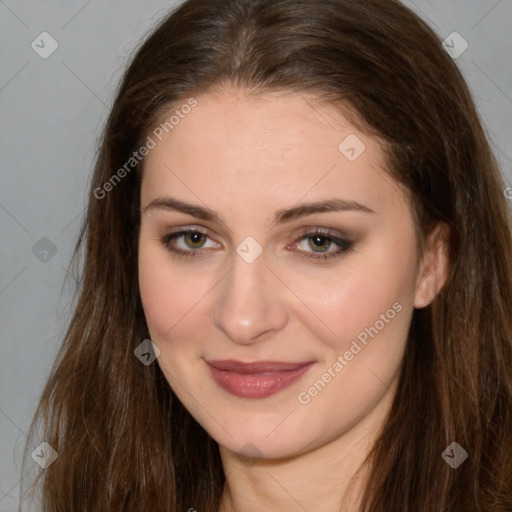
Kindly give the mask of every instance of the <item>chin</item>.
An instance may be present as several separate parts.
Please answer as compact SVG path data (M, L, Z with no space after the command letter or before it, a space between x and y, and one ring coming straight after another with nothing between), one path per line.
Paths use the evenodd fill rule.
M261 458L270 459L279 459L292 457L308 451L319 442L319 437L306 435L303 424L299 426L290 422L287 426L279 424L284 421L282 416L276 421L262 423L256 416L253 423L248 418L240 422L224 423L225 429L233 435L229 435L222 427L209 425L207 430L210 435L222 448L246 457L257 459Z

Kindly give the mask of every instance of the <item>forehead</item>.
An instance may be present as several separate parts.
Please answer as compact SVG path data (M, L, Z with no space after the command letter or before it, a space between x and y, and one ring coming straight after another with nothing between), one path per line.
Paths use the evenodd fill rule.
M162 136L166 138L172 138L171 144L178 147L182 144L193 145L200 150L207 149L215 154L221 151L224 156L243 152L244 158L257 157L259 161L267 156L275 156L271 152L276 148L303 148L308 151L314 148L330 148L336 150L344 134L356 133L363 137L344 115L335 110L333 106L319 105L313 98L301 93L268 93L255 96L236 88L226 88L211 94L202 95L196 99L198 105L181 119L174 118L179 123ZM170 118L168 113L162 119ZM237 144L231 144L235 140Z
M318 104L310 97L296 93L250 96L237 89L227 89L196 97L197 106L179 117L179 122L167 130L145 158L142 185L142 205L165 191L174 196L180 193L189 199L208 197L221 204L227 200L258 205L265 199L265 203L295 203L307 195L308 201L336 195L358 201L372 202L374 206L387 200L393 201L399 187L384 171L384 153L377 139L359 131L340 111L331 106ZM174 110L162 118L168 120Z

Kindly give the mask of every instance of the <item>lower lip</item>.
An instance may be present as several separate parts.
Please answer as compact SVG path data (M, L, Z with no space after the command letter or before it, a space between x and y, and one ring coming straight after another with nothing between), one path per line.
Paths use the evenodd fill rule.
M221 370L208 364L214 379L220 387L232 394L239 397L248 398L264 398L275 394L297 381L315 364L311 363L293 370L268 372L254 374L244 374L226 370Z

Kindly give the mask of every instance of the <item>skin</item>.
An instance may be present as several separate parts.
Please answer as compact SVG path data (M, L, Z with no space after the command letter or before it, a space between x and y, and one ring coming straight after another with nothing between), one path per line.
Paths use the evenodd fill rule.
M429 239L422 259L417 253L413 219L400 188L383 170L384 155L377 139L360 132L332 107L316 105L306 94L267 94L259 99L250 98L240 89L226 88L221 91L197 97L198 104L145 158L141 194L141 224L139 244L139 280L141 297L152 341L161 350L157 361L174 393L219 445L227 481L220 511L316 510L320 495L324 512L354 509L364 481L364 470L350 489L349 482L381 429L396 390L398 373L414 308L425 307L445 283L447 263L441 228ZM248 361L316 362L300 380L271 397L255 399L234 397L215 383L204 359L233 359ZM307 404L299 403L298 394L308 390L348 349L363 329L374 325L397 302L403 307ZM375 212L345 211L316 213L280 224L273 222L276 210L336 197L357 201ZM327 261L307 259L311 255L336 251L335 242L322 241L318 250L305 234L317 226L354 242L354 249ZM156 199L168 196L214 210L222 220L205 221L187 213L147 206ZM162 242L164 235L191 227L210 233L205 237L180 236L170 244L201 256L186 259L172 254ZM367 147L358 158L351 162L337 147L350 134L356 135ZM250 264L235 250L250 235L264 251Z

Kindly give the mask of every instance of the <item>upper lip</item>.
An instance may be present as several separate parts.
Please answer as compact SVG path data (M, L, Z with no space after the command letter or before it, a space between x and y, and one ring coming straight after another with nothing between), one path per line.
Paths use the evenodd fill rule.
M265 361L244 362L236 360L211 360L206 362L219 370L224 370L233 371L239 373L250 374L254 374L266 372L273 372L297 370L314 362L315 361L297 362Z

